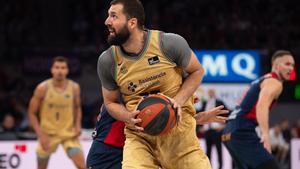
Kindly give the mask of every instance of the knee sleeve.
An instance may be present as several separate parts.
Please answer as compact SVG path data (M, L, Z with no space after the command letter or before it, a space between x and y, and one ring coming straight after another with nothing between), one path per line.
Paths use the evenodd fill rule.
M81 152L81 149L76 147L71 147L73 148L69 148L67 151L67 155L70 157L77 153Z

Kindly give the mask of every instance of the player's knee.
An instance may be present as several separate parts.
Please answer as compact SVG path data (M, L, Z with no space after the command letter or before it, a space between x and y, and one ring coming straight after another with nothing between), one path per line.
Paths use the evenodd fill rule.
M278 165L275 160L269 160L265 162L264 162L257 167L256 169L280 169Z
M37 153L37 160L40 161L48 161L49 160L49 156L45 156L39 155Z
M49 159L49 156L43 156L37 155L37 159L38 163L45 164L43 163L48 163Z
M78 169L86 169L85 163L84 161L84 157L82 152L80 148L76 147L71 147L73 148L69 148L67 151L67 154L72 160Z
M69 148L67 151L67 155L70 157L74 156L76 154L81 152L81 149L76 147L71 147L73 148Z

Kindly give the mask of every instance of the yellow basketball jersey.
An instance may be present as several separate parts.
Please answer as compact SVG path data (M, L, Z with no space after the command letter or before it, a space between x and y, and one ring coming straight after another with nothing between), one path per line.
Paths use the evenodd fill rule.
M73 87L73 81L69 80L66 89L62 92L57 92L54 87L52 79L48 79L46 83L47 83L47 91L41 106L40 113L40 124L43 132L47 133L48 134L66 137L69 137L74 136L74 114Z
M121 92L127 108L128 110L133 111L141 98L144 95L160 92L167 96L173 98L181 87L183 80L182 76L183 70L167 57L164 54L160 47L160 37L162 32L154 30L148 30L148 37L145 43L143 51L141 52L139 56L130 58L130 56L126 56L118 46L113 46L111 51L113 56L115 60L115 73L114 77ZM183 105L183 110L191 114L195 114L191 98Z

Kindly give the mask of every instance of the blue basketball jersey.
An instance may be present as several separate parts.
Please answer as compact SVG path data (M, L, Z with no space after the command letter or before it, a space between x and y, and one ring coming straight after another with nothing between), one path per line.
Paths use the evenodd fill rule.
M238 118L244 118L252 120L257 121L256 116L256 106L261 88L260 87L261 83L266 79L270 78L274 78L278 79L278 75L276 73L272 72L267 74L266 74L263 76L252 82L247 92L246 92L244 97L239 105L235 107L235 108L231 113L229 117L229 121L230 120ZM273 102L271 106L273 105L274 101Z
M124 131L125 123L121 121L118 121L111 116L104 105L102 107L98 116L95 129L93 133L93 139L99 141L103 142L106 144L108 144L117 147L122 147L124 146L125 138Z

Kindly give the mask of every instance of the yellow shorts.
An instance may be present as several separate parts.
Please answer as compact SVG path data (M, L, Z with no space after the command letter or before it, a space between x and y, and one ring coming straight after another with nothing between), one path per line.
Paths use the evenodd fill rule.
M192 115L183 112L182 122L173 128L170 133L162 136L152 136L139 132L131 130L126 128L125 130L126 138L123 157L122 168L125 169L156 169L160 168L165 169L211 169L210 161L206 155L200 147L198 139L195 132L196 122Z
M55 152L59 144L61 144L63 147L66 154L68 153L69 148L78 148L82 151L81 145L78 139L79 138L70 138L66 139L58 136L49 136L49 151L45 151L42 147L39 141L37 147L36 151L39 158L47 158L54 152Z

